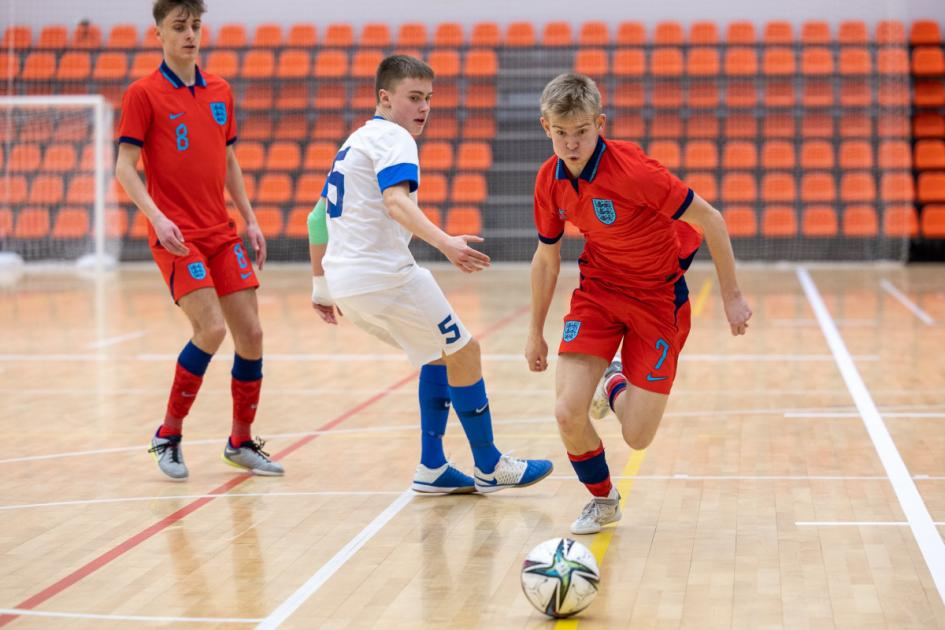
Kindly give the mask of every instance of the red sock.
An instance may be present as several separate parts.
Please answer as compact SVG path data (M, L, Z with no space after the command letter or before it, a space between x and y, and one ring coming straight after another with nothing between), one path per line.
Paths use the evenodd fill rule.
M616 399L620 393L626 390L627 384L627 378L621 373L613 375L605 382L605 390L607 395L610 408L616 413L615 406Z
M231 445L236 447L244 442L252 440L251 427L255 417L260 394L262 379L244 381L233 378L231 382L231 389L233 401L233 418L231 436Z
M177 362L174 379L169 397L164 421L158 432L159 437L166 437L170 435L181 435L183 419L187 416L199 390L204 377L196 375L184 368L181 364Z

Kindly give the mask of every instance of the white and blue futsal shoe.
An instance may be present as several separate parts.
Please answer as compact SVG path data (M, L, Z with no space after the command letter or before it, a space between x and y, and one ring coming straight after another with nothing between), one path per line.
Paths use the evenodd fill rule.
M416 492L430 494L460 494L473 493L476 489L473 479L447 462L436 468L429 468L422 464L418 464L411 488Z
M532 460L514 458L502 454L492 473L484 473L477 468L475 470L475 485L478 493L489 493L509 488L519 488L532 485L548 476L553 470L553 465L551 461L538 459Z

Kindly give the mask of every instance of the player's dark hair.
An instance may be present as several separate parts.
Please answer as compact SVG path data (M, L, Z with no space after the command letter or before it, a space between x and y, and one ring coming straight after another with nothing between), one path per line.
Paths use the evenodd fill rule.
M409 78L434 80L434 72L428 64L417 58L405 55L391 55L382 60L377 69L375 83L375 96L379 103L380 98L379 93L381 89L392 92L399 81Z
M580 113L588 113L595 116L601 113L601 96L596 84L590 77L576 73L565 73L556 77L546 85L541 96L540 103L541 114L546 118L550 115L565 117Z
M160 26L165 17L176 9L181 7L189 16L199 17L206 13L206 6L204 0L155 0L152 13L156 24Z

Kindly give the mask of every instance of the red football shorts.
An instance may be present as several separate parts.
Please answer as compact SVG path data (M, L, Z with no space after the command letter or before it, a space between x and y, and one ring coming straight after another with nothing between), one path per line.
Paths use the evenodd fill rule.
M624 374L630 383L645 390L665 394L670 393L676 374L677 360L690 330L690 305L685 282L681 277L678 286L635 296L592 278L583 278L572 296L570 312L564 317L564 331L558 353L576 353L597 356L610 362L622 340L621 358Z
M175 303L182 297L200 288L211 287L215 289L218 296L224 296L244 289L259 287L259 283L243 243L236 231L235 225L231 222L203 230L190 232L184 235L186 247L190 250L187 255L177 256L164 249L152 234L150 238L152 254L170 290Z

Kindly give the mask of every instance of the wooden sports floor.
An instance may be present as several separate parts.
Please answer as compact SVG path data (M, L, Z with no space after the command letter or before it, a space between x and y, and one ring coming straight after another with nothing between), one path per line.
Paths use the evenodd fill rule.
M0 426L4 437L0 457L0 624L16 628L551 628L557 625L532 609L519 588L519 570L526 551L545 539L565 535L588 497L569 465L553 420L553 371L532 375L522 359L529 298L527 266L498 266L471 277L439 265L434 271L460 317L481 341L498 446L519 456L550 457L556 466L553 476L532 488L483 496L415 497L408 488L419 451L416 374L401 356L348 324L328 328L310 310L308 272L303 266L266 268L260 298L266 350L263 395L255 430L288 469L285 478L252 478L226 467L220 457L229 426L231 345L216 356L183 433L190 480L176 484L162 477L145 448L163 413L175 356L187 339L186 325L152 266L128 266L99 282L65 273L30 274L0 285ZM755 312L748 337L730 337L710 267L696 267L688 275L694 308L693 329L663 424L651 448L633 453L623 444L613 416L599 423L611 469L625 500L624 519L596 536L580 537L602 561L601 594L583 614L557 628L945 628L945 266L743 266L740 280ZM555 348L576 271L564 270L545 333ZM449 456L468 471L472 460L454 415L445 441Z

